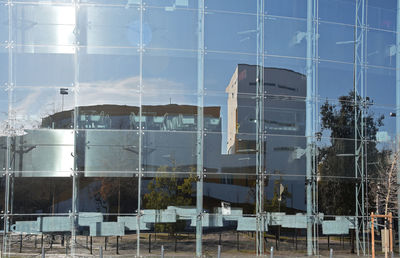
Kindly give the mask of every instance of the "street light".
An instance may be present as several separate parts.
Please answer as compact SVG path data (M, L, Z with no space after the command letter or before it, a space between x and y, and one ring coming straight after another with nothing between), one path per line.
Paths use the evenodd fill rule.
M60 88L60 93L62 96L62 107L61 111L63 111L64 101L64 95L68 95L68 88Z

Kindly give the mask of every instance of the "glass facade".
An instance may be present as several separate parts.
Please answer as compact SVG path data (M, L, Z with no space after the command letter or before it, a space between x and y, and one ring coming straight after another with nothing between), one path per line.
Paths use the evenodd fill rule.
M382 214L394 213L395 253L398 253L398 179L400 175L397 164L400 129L400 1L387 0L114 0L0 0L0 167L3 171L0 186L2 256L37 255L41 253L80 256L93 254L143 256L164 254L194 256L225 254L251 256L273 253L284 256L329 255L330 249L341 255L369 255L371 251L371 212Z

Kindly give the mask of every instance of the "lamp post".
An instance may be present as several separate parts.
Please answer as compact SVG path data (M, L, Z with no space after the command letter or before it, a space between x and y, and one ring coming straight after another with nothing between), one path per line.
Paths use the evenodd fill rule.
M64 101L64 95L68 95L68 88L60 88L60 93L62 96L62 106L61 111L63 111Z

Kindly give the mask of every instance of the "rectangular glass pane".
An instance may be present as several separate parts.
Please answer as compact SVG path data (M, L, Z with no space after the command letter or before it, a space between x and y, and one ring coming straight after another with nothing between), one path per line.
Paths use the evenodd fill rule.
M321 141L317 142L318 150L319 154L317 159L321 162L318 167L318 174L322 181L323 180L332 178L334 179L338 177L354 179L356 174L355 167L355 141L350 139L342 139L334 138L328 139L322 138Z
M159 91L149 92L143 92L142 101L142 117L141 115L142 128L147 130L164 131L175 131L196 132L198 127L198 116L199 108L197 105L197 96L193 95L175 94L175 93ZM213 114L218 113L218 109L212 107L208 108L206 107L204 111ZM137 117L134 124L139 127L139 117Z
M319 26L319 37L318 41L319 53L320 59L352 63L354 62L354 26L345 25L341 25L326 23L321 22Z
M73 155L74 151L74 135L72 130L23 130L20 136L11 137L10 154L10 168L14 173L15 176L26 177L41 177L45 176L60 177L70 176L74 167L74 159Z
M27 88L18 87L12 90L12 113L10 118L15 119L14 125L16 129L26 129L49 128L55 129L68 128L73 128L74 100L74 93L71 88L57 88L25 87Z
M257 57L254 55L223 53L217 53L207 52L204 58L205 67L204 68L204 84L206 94L216 92L219 94L225 94L227 87L237 81L241 82L242 87L245 87L244 92L248 92L255 93L255 87L253 84L256 78L256 69ZM243 74L238 74L238 67L244 67L239 71ZM246 72L242 72L242 70L246 70Z
M348 64L332 62L327 62L321 61L318 66L318 93L320 97L320 101L323 102L328 99L333 101L337 100L340 96L344 96L349 94L354 88L354 75L353 77L354 65L352 64Z
M123 214L133 214L137 212L137 207L138 179L135 175L130 178L126 177L86 177L79 173L80 176L79 181L79 190L78 194L79 198L79 212L85 213L95 213L112 214L116 215ZM107 221L107 217L101 216L100 222ZM86 220L90 220L90 214L88 214ZM116 218L110 217L110 221L112 221ZM93 217L93 222L96 222Z
M156 173L156 174L166 172L182 172L184 173L195 172L197 168L196 144L197 140L197 132L183 132L151 131L145 131L142 137L142 166L144 171Z
M367 42L368 46L368 54L367 59L368 65L375 66L381 66L395 68L396 66L396 33L384 31L374 30L372 29L368 31L368 38Z
M386 69L369 67L366 71L367 81L367 91L366 95L373 101L375 105L392 107L396 105L396 99L395 101L396 91L396 71L392 69Z
M74 82L74 56L70 53L53 53L53 48L42 47L38 49L39 54L34 50L27 50L22 47L17 47L16 52L13 57L13 65L15 80L15 84L18 86L56 86L65 87L72 86Z
M209 0L205 0L205 7L207 10L226 11L232 12L249 13L255 14L261 10L257 10L257 2L255 1L250 2L246 2L239 0L221 0L217 1Z
M140 219L140 224L141 234L144 238L141 242L140 253L147 254L150 247L152 255L159 254L163 244L165 253L180 252L187 252L193 254L195 249L196 204L196 181L195 177L188 174L160 173L155 176L151 174L145 174L142 180L141 202L142 206L141 210L143 214Z
M113 129L117 130L138 129L139 105L139 91L136 89L137 85L135 81L131 82L127 81L121 83L119 87L103 87L96 84L90 84L87 86L80 88L78 98L78 119L77 117L78 128L85 129Z
M397 3L394 1L387 1L371 0L367 2L368 24L370 27L385 30L392 31L396 31L396 15Z
M152 50L147 50L143 55L143 86L144 94L150 94L154 95L161 91L181 93L185 92L192 93L198 92L198 59L199 57L197 52L187 51Z
M5 4L1 4L0 2L0 45L6 45L9 40L9 16L8 12L9 10L9 6L4 3Z
M79 78L80 86L96 86L104 89L117 88L121 91L125 88L137 89L140 85L139 78L139 65L140 59L138 50L134 48L123 48L89 47L84 47L79 49Z
M14 40L18 45L47 45L70 46L75 43L75 37L74 33L76 16L75 7L72 5L60 5L26 4L14 4L13 9L13 18L12 23L15 25L19 24L21 26L12 26L13 30Z
M12 210L11 214L27 214L44 213L48 214L63 213L67 213L71 210L72 200L72 178L68 177L63 177L59 178L49 177L34 178L14 177L11 182L13 186ZM47 225L43 225L44 228Z
M304 0L267 0L269 1L265 1L264 6L265 14L270 15L291 17L306 18L307 14L307 2Z
M271 174L294 175L306 175L306 138L298 136L283 136L267 135L265 138L266 151L265 152L265 161L266 169L267 173Z
M321 178L318 182L318 204L319 212L324 213L324 215L345 215L354 216L355 214L356 201L355 198L355 192L356 180L354 179L334 177L329 177L325 178ZM334 198L331 197L334 195Z
M208 173L220 173L243 174L256 174L256 138L255 134L250 134L238 133L227 139L226 133L207 132L204 137L204 171Z
M167 10L176 8L179 9L192 9L199 8L199 1L197 0L177 0L179 1L173 0L143 0L143 4L148 6L152 6L163 7ZM133 0L133 3L141 1L139 0Z
M257 28L256 24L257 20L257 16L255 15L224 13L220 12L208 12L205 16L205 45L208 50L215 51L224 51L256 54L257 43Z
M96 6L86 5L79 9L79 28L80 28L78 36L79 45L85 46L120 47L138 47L140 40L140 13L137 6L127 4L120 6Z
M134 172L138 172L139 160L139 131L133 131L111 130L108 131L100 130L78 130L76 138L77 158L78 168L80 171L84 171L86 177L102 176L103 177L112 177L119 176L132 177Z
M322 21L326 21L338 23L349 24L354 25L355 21L355 17L356 9L355 1L349 0L320 0L318 5L319 9L318 11L319 17Z
M198 10L186 10L173 7L159 8L146 8L144 12L142 32L143 32L143 44L149 48L174 49L187 49L196 50L198 47L198 33L194 33L198 30Z
M306 35L307 31L306 20L300 19L293 19L283 18L272 16L266 16L264 20L265 29L264 36L265 54L289 57L306 57Z

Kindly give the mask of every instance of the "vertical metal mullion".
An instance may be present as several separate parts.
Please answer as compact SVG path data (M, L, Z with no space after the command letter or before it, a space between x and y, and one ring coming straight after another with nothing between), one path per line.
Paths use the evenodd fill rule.
M73 84L74 96L74 126L73 124L74 132L74 168L72 172L72 202L71 225L71 237L70 241L71 255L74 256L76 252L76 234L78 223L79 199L79 185L78 150L77 141L79 133L78 121L79 113L78 99L79 89L79 37L78 39L79 31L78 25L79 17L79 0L74 0L73 2L75 13L75 27L74 56L74 80Z
M306 73L307 85L306 108L306 130L305 134L306 138L306 181L307 225L307 255L312 255L313 251L313 242L312 238L313 234L313 221L314 221L312 208L312 153L313 143L312 130L313 126L312 121L312 117L313 87L314 82L313 75L313 30L313 0L307 0L307 42Z
M196 204L196 256L201 258L202 254L202 230L203 208L203 162L204 122L204 115L203 111L204 101L204 57L205 53L204 40L204 13L205 11L204 0L199 0L198 5L198 47L197 70L197 134L196 151L197 163Z
M312 186L311 184L312 192L312 214L318 214L317 201L317 182L316 184L317 176L317 150L315 135L317 131L316 127L317 127L316 121L318 121L318 109L317 105L318 101L317 96L317 67L318 47L317 43L318 25L318 0L313 0L312 21L312 57L311 55L312 63L312 91L311 95L312 105L312 122L312 136L310 136L312 139L312 148L311 152L312 166ZM319 255L319 246L318 221L314 219L313 228L313 232L314 242L313 244L314 254Z
M396 35L396 134L395 145L396 152L397 154L400 150L399 143L400 145L400 0L397 0L397 8ZM398 191L397 193L398 215L397 213L398 219L400 216L400 191ZM398 161L397 164L397 183L400 184L400 165ZM400 223L398 223L398 239L400 239ZM399 254L400 252L400 244L399 246Z
M136 231L137 239L136 237L137 245L137 256L140 256L140 230L141 208L141 187L143 167L142 166L142 138L143 134L142 125L142 99L143 77L143 54L144 50L143 41L143 13L144 7L143 0L141 0L139 9L140 17L140 25L139 32L140 30L139 39L139 140L138 163L138 198L137 221L137 227Z
M7 254L8 232L9 228L10 210L9 203L10 205L10 180L12 176L11 172L10 161L10 154L12 131L14 127L14 123L12 101L12 97L14 84L13 73L13 49L14 41L13 43L12 24L12 7L13 5L12 0L8 0L7 4L8 8L8 40L7 44L8 52L8 83L7 87L8 95L8 126L6 129L6 157L5 168L2 169L5 171L5 188L4 211L4 225L3 242L3 246L1 256Z
M256 251L257 255L262 255L264 251L264 243L263 239L264 235L265 222L264 213L264 174L265 169L264 164L264 147L265 143L264 130L264 57L264 0L258 0L257 3L257 69L256 85L257 83L256 96L256 117L257 121L256 132L257 153L256 164L256 206Z
M364 201L365 197L364 188L364 181L365 177L364 170L365 153L364 148L364 115L366 107L364 86L365 66L364 54L365 15L365 0L356 0L355 26L354 41L354 120L354 129L355 133L354 138L355 151L354 155L355 177L356 181L355 185L356 211L355 209L356 225L356 243L357 255L359 255L360 247L360 243L364 255L365 253L365 205ZM361 227L362 234L362 242L361 244L359 233ZM361 214L361 225L358 225L358 221ZM359 93L360 91L360 100L358 100Z
M137 256L141 255L140 254L140 230L141 208L141 187L142 169L143 171L142 164L142 137L143 133L142 128L142 99L143 77L142 79L143 73L143 54L144 50L143 41L143 11L144 9L143 0L141 0L139 9L140 15L140 27L139 32L140 30L139 45L139 144L138 161L139 159L138 166L138 199L137 222L137 226L138 224L137 231Z

